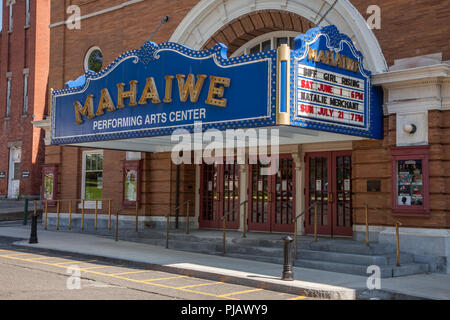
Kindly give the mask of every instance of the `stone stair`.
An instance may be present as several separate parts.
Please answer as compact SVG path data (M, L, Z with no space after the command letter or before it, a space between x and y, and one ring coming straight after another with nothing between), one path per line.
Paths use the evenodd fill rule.
M338 238L334 239L326 238L320 238L315 243L311 237L298 237L297 259L293 260L294 266L364 276L368 276L367 267L371 265L376 265L380 267L381 277L385 278L424 273L429 272L429 264L416 262L413 255L406 253L400 253L400 267L396 267L396 248L391 246L377 243L371 243L367 247L364 242ZM226 256L279 264L283 264L283 247L282 234L249 233L244 239L239 232L227 232ZM171 249L218 255L223 255L222 238L222 231L194 231L188 235L180 230L170 230L169 247ZM118 234L121 240L140 242L160 246L166 246L165 232L157 229L146 229L137 233L131 230L123 230ZM111 236L111 232L103 231L104 235ZM96 235L102 232L97 230Z

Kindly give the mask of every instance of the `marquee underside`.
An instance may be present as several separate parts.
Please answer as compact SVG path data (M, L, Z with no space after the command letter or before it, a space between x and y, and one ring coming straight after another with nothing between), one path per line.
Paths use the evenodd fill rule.
M71 144L67 144L67 146L73 146L89 148L105 149L129 151L148 152L171 152L174 146L178 144L178 140L174 142L171 141L171 136L165 136L141 138L103 141L85 143ZM315 143L342 141L350 141L365 140L366 138L348 135L327 132L293 127L281 126L276 126L272 127L266 127L261 129L279 129L279 145L289 145ZM190 138L193 151L201 144L195 140L191 133ZM268 141L261 140L257 141L259 145L271 145L270 134L268 130ZM210 139L203 139L202 144L203 149L210 143ZM236 146L238 140L242 141L245 137L236 139ZM224 139L224 144L227 142ZM246 145L248 147L248 140ZM222 135L225 137L225 133Z

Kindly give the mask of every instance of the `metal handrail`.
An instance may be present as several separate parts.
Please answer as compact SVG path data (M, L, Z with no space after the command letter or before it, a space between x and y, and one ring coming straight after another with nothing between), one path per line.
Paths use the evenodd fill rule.
M223 223L223 240L222 238L223 246L223 254L226 254L226 219L230 214L235 212L237 208L241 208L240 207L248 202L248 200L245 200L234 207L233 210L222 216L221 219ZM244 233L245 235L246 223L246 210L244 210L244 223L243 227L244 229ZM245 237L245 236L246 235L242 236Z
M379 209L374 207L375 212L379 213L393 221L394 221L395 225L396 233L396 265L400 267L400 262L399 241L399 228L402 224L402 222L392 217ZM369 233L368 212L368 205L369 204L365 203L365 214L366 234L366 245L369 246Z
M303 210L302 212L292 219L292 221L294 224L294 258L297 259L297 235L298 229L297 224L297 220L313 207L314 207L316 202L313 202L308 208ZM316 219L315 220L316 222ZM315 229L316 231L316 228Z
M163 216L166 217L166 248L168 248L169 242L169 233L170 215L171 213L179 209L185 205L187 204L187 213L186 230L186 234L189 234L189 203L193 201L191 200L187 200L175 208L171 210L166 214Z
M108 231L111 227L111 203L114 199L96 199L92 200L80 199L65 199L51 200L41 199L40 202L45 203L44 210L44 229L47 229L48 215L48 202L56 202L56 208L57 212L56 213L57 217L56 226L56 230L59 230L60 204L64 202L69 202L69 222L68 229L71 230L72 214L72 203L75 202L75 203L80 202L82 203L81 214L81 230L84 231L84 219L85 201L89 201L94 202L95 200L95 220L94 224L95 230L97 230L98 212L98 202L102 203L108 201ZM136 209L138 205L136 201ZM137 230L137 224L136 226L136 232Z

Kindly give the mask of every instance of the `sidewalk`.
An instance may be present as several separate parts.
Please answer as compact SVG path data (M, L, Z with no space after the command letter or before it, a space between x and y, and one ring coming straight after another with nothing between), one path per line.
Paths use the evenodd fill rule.
M366 277L302 268L294 267L294 281L281 281L282 265L227 257L173 250L141 243L122 241L115 242L113 239L87 234L65 232L46 231L41 228L38 229L38 244L27 244L30 233L30 226L11 226L0 224L0 236L27 239L13 243L18 246L37 248L107 259L112 262L129 261L150 268L214 280L224 280L231 283L235 283L277 291L310 296L335 299L354 299L374 296L384 299L403 299L412 298L435 299L450 299L450 274L425 274L385 279L381 279L381 290L368 293L366 286Z

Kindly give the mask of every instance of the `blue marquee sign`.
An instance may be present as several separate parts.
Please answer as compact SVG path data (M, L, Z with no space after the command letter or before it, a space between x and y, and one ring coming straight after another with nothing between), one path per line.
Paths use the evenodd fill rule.
M295 49L291 52L290 89L290 125L312 129L379 139L383 138L382 118L383 118L381 89L372 87L371 80L371 72L363 68L363 56L356 48L349 37L340 33L335 26L313 28L295 38Z
M269 126L276 124L276 51L272 50L256 54L227 59L226 54L227 48L221 43L206 51L196 51L175 43L163 43L158 45L147 41L142 48L124 53L105 69L97 73L89 72L75 81L68 82L68 88L52 92L52 144L67 144L154 136L169 135L176 129L182 127L192 132L194 123L198 121L202 122L204 130L211 128L221 129Z
M142 48L124 53L105 69L98 73L90 72L74 81L67 82L67 88L52 92L52 144L70 144L169 135L178 128L184 128L193 133L194 123L201 121L203 130L214 128L221 130L285 125L378 139L383 139L382 91L372 86L370 72L363 67L363 56L356 48L349 37L340 33L335 26L313 28L295 38L295 47L293 51L283 44L279 49L227 59L226 54L227 48L221 43L208 50L196 51L175 43L156 44L147 41Z

